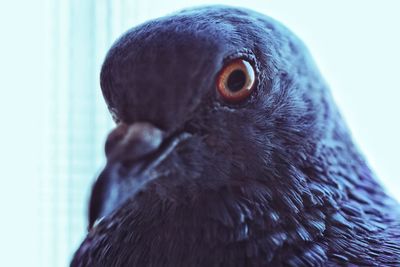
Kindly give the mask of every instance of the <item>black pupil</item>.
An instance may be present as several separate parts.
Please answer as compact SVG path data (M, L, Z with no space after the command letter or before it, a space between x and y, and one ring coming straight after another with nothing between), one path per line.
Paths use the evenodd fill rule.
M235 92L239 91L242 89L246 82L246 77L245 73L241 70L234 70L229 76L227 82L227 86L230 91Z

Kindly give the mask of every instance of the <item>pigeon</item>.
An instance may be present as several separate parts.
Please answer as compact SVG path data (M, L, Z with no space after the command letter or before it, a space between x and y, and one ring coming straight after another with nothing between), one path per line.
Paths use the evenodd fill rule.
M400 266L400 207L397 201L387 194L352 139L351 134L335 103L328 87L303 42L279 22L258 12L243 8L217 5L190 8L146 22L127 31L110 48L101 69L100 82L104 98L116 125L105 143L106 164L93 186L88 210L89 224L87 235L71 260L71 267L86 266L375 266Z

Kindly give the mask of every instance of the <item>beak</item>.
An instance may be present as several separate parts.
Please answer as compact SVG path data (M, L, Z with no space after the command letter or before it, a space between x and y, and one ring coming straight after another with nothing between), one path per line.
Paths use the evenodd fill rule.
M120 123L108 136L105 147L107 162L106 166L96 181L92 189L89 207L89 231L96 222L108 215L129 198L133 197L133 195L143 187L143 185L156 178L149 173L166 158L175 148L180 142L188 138L191 134L179 132L168 136L163 131L148 123L137 123L130 125Z

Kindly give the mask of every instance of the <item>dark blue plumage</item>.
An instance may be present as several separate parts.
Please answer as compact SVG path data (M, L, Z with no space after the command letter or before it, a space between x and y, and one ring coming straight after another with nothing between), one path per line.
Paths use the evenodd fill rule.
M386 194L351 139L349 132L332 99L328 88L301 41L279 23L265 16L249 10L220 6L213 6L187 10L140 25L127 32L110 49L101 71L101 86L108 106L119 126L110 135L106 144L107 164L93 188L89 211L90 231L74 256L71 266L328 266L347 265L370 266L400 266L400 209L398 204ZM248 97L240 101L228 101L216 89L216 80L226 65L236 59L243 59L255 69L255 85Z

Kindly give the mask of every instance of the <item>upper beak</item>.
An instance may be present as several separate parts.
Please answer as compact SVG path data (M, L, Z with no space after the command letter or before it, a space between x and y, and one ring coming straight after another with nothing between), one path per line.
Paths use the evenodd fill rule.
M163 161L174 149L181 141L188 138L191 134L179 132L168 136L163 131L148 123L139 123L129 125L121 123L108 136L105 147L105 151L107 159L107 165L96 181L92 189L89 207L89 230L96 221L109 214L141 188L145 184L153 178L147 173ZM121 169L126 170L121 173Z

